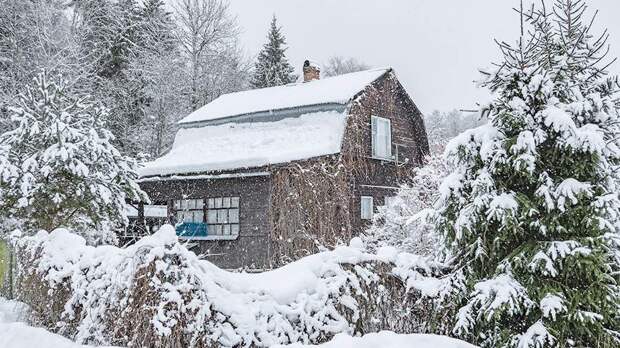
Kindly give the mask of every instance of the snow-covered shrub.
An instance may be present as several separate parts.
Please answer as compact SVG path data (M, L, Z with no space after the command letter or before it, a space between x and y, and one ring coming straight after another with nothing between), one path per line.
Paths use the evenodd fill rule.
M504 58L495 71L489 72L484 83L496 97L484 110L491 123L461 134L447 146L446 153L457 167L442 184L438 224L448 241L456 273L464 274L466 286L454 331L460 337L485 347L620 347L620 166L620 91L617 78L607 78L604 63L605 39L593 39L590 33L591 22L582 22L586 4L579 0L556 0L553 12L546 12L544 7L522 13L522 19L527 25L517 45L501 44Z
M251 274L227 272L199 258L179 243L172 226L164 226L157 232L124 249L111 246L88 247L83 238L62 229L21 238L17 241L20 268L17 293L20 300L30 305L39 322L51 330L81 342L138 347L227 347L248 346L265 347L296 342L315 343L326 341L337 333L367 333L386 329L398 332L425 332L432 328L426 319L433 311L429 303L435 298L443 295L447 281L433 276L440 267L423 257L398 252L393 248L382 248L376 255L364 252L359 239L347 247L312 255L270 272Z
M0 218L14 217L22 220L27 228L51 230L60 226L74 227L78 230L107 231L126 224L125 210L125 199L147 200L146 196L134 181L137 177L135 161L120 154L112 144L113 136L104 126L103 122L107 117L107 110L86 98L75 97L64 85L62 78L55 82L49 80L45 73L41 73L19 98L16 104L10 109L11 129L0 135ZM105 239L106 234L99 233L92 236L95 241Z
M414 168L411 181L405 186L401 187L397 193L386 206L379 207L371 226L365 233L364 239L370 248L375 250L382 246L394 246L404 251L416 254L430 256L437 256L441 244L438 235L435 231L434 224L428 219L429 211L439 196L438 188L442 180L448 173L448 166L441 156L428 156L424 167Z

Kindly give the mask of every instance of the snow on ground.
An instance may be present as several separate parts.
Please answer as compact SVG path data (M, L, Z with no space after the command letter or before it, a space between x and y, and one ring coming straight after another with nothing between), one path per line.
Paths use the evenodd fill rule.
M26 318L28 311L28 307L24 304L16 301L6 300L0 296L0 347L5 348L84 348L91 347L77 344L59 335L50 332L44 329L30 326L23 322Z
M182 124L219 119L239 115L283 109L324 104L345 104L367 86L388 71L388 68L380 68L346 74L305 83L298 83L275 87L251 90L223 95L192 113L178 123Z
M178 131L171 152L149 163L139 171L141 176L165 175L257 167L332 154L339 153L346 123L346 115L334 111L305 114L295 118L289 118L273 122L243 123L231 123L193 128L183 128Z
M308 348L312 347L323 348L475 348L475 346L459 340L443 336L424 334L398 334L388 331L384 331L377 333L373 333L367 334L361 337L354 337L344 334L338 334L329 342L318 345L311 345L295 344L284 346L276 346L273 348Z

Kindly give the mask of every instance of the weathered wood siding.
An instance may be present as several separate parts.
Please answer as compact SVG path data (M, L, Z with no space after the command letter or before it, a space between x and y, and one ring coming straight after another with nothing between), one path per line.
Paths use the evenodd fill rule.
M178 199L201 199L213 197L219 197L236 196L240 197L240 229L239 236L236 240L216 241L196 241L199 246L197 252L205 255L208 260L223 268L235 269L240 268L269 268L270 252L270 245L268 237L269 225L268 213L269 208L271 177L267 176L226 179L170 180L162 181L142 182L139 186L148 193L152 201L157 204L168 204L170 219L174 223L172 215L172 201Z
M352 201L351 199L352 224L356 233L361 232L368 222L360 219L360 196L373 196L374 206L383 205L385 196L393 196L396 190L394 188L407 181L413 167L421 165L425 157L429 152L428 141L422 115L394 74L390 72L369 86L358 96L351 106L349 117L342 150L343 161L351 172ZM399 158L409 160L405 163L397 163L372 158L372 142L371 115L389 119L391 123L393 152L395 144L399 146Z

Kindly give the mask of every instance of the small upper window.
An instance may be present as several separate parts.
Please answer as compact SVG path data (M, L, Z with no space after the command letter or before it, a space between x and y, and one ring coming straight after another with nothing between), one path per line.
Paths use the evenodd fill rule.
M391 124L389 119L374 116L371 117L372 137L372 157L382 159L392 160L391 147Z
M368 220L372 219L373 217L373 197L369 196L362 196L361 199L361 219Z

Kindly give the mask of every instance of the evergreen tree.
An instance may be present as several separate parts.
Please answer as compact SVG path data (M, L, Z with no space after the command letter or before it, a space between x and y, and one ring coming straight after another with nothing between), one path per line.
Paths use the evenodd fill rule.
M253 88L262 88L282 85L294 82L297 78L294 74L294 68L289 64L285 54L286 49L285 45L286 43L284 35L281 32L281 27L278 27L275 15L274 14L271 24L270 30L268 34L268 40L259 54L258 59L255 65L255 70L250 83Z
M33 86L28 87L15 106L11 109L13 128L0 136L0 210L5 217L15 217L24 221L27 228L52 230L59 227L76 228L77 232L90 228L103 231L126 225L125 199L148 200L135 181L137 177L135 161L122 155L111 143L113 136L102 124L107 117L107 110L95 104L88 98L75 98L65 88L62 80L55 82L48 81L46 74L42 73L36 78Z
M463 276L465 290L454 333L484 347L605 347L620 346L620 256L619 252L620 208L620 119L619 80L607 76L604 63L606 36L594 37L589 31L592 23L582 23L586 6L582 0L555 0L553 11L548 12L544 7L521 12L524 25L521 38L516 45L500 44L504 59L495 71L488 73L484 84L498 97L482 110L491 123L462 134L448 145L446 153L458 169L443 182L439 207L439 227L444 234L457 273Z
M147 53L156 53L159 55L165 55L176 48L176 40L174 34L174 22L171 13L166 10L166 6L164 0L145 0L143 7L139 12L140 30L138 34L138 43L139 49L136 55L144 55Z

